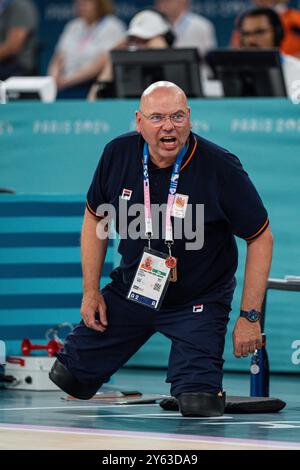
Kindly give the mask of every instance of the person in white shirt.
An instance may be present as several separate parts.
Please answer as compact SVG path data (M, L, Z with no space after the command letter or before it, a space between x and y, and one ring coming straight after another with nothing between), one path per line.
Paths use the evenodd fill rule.
M87 91L90 85L90 81L98 75L101 69L102 63L102 54L111 49L124 38L125 34L126 28L122 21L113 15L114 8L111 0L75 0L78 17L68 23L65 27L60 37L53 57L50 63L48 73L54 77L57 84L58 90L62 90L79 85L87 84ZM72 94L68 97L73 98Z
M190 0L155 0L154 5L156 9L167 16L173 27L176 38L174 43L174 47L179 48L183 48L196 47L199 51L201 55L205 55L207 51L216 47L217 47L217 42L214 25L206 18L190 11Z
M239 18L237 24L238 31L241 39L241 48L258 48L262 49L271 48L276 48L279 50L281 44L284 38L284 30L279 16L273 9L267 8L253 8L243 13ZM283 75L284 75L287 94L291 99L295 100L296 87L299 88L300 83L300 60L294 57L281 53Z

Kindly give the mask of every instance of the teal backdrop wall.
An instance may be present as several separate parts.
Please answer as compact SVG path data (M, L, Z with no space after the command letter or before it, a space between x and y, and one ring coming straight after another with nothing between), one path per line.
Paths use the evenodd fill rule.
M46 105L39 103L11 103L0 107L0 187L15 190L16 194L0 195L0 339L6 339L9 353L19 353L20 339L26 335L36 341L42 341L45 328L65 320L79 322L81 286L79 247L79 235L85 198L85 194L104 145L116 135L134 129L134 114L139 102L127 101L79 102L63 102ZM275 237L275 249L271 277L280 278L292 274L300 276L300 107L284 99L246 100L190 100L194 131L237 154L259 191L269 212L272 230ZM266 326L271 367L272 371L300 372L300 293L270 291L268 296ZM240 263L237 275L238 285L234 299L225 352L225 369L248 370L249 360L233 358L231 332L239 309L244 265L245 243L239 239ZM166 366L169 348L167 340L157 335L129 362L133 365ZM104 282L108 282L109 271L118 258L112 243L106 267Z

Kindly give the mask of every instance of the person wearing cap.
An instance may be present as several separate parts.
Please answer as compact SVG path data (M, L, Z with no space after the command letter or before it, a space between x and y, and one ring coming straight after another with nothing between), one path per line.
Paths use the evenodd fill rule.
M118 49L128 49L133 50L145 48L148 49L161 49L171 47L174 41L175 37L172 30L172 26L164 15L152 9L146 9L137 13L130 22L127 32L126 38L115 47ZM99 97L99 88L101 87L102 93L114 93L113 76L112 66L109 53L102 55L102 69L96 81L91 88L88 97L89 101L93 101Z
M132 47L142 47L146 46L148 48L165 48L170 46L173 44L174 38L171 25L165 16L157 11L149 9L146 9L136 14L131 21L127 33L127 46Z
M191 132L190 110L185 93L174 83L164 81L151 84L142 95L139 109L135 114L137 131L116 137L106 145L89 188L81 238L82 247L83 297L81 309L82 320L67 338L50 373L50 379L71 396L81 399L90 399L106 381L130 359L154 333L159 332L172 341L168 365L167 382L171 384L171 395L178 399L181 413L185 416L221 416L225 408L225 394L222 384L224 343L235 284L238 255L235 236L245 239L247 251L241 309L235 324L233 336L234 353L238 358L245 357L262 347L260 315L271 263L273 241L267 212L260 197L238 158L230 152ZM112 281L100 291L101 273L104 264L109 236L107 212L111 214L120 237L119 252L122 258L120 264L111 274Z

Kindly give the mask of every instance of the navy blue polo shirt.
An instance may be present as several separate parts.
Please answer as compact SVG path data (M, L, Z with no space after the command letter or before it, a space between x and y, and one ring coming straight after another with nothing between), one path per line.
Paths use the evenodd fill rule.
M268 216L259 195L237 157L226 150L191 132L188 149L182 162L177 193L189 196L188 202L194 208L196 204L204 204L204 246L197 250L186 250L186 239L175 240L172 253L178 260L177 268L178 278L177 283L170 283L162 307L169 307L211 301L226 301L228 294L234 287L234 275L237 268L238 256L235 235L251 242L268 227ZM87 208L92 214L97 215L97 209L100 204L108 203L114 206L118 219L119 201L124 189L132 191L128 206L144 203L143 188L143 167L142 162L144 141L141 135L135 132L120 136L109 143L105 148L96 170L87 195ZM122 257L120 266L111 273L112 282L109 286L126 298L144 249L148 244L146 239L127 239L120 240L119 251ZM150 195L152 204L166 204L172 170L172 166L165 168L158 168L149 160ZM159 239L152 240L151 248L167 253L167 248L162 237L162 220ZM116 222L117 231L123 228ZM128 224L135 218L128 217Z

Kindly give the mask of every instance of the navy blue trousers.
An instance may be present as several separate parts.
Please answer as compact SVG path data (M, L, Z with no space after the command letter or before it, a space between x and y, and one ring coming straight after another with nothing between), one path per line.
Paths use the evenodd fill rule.
M155 311L125 299L109 289L104 289L103 293L107 307L108 325L107 330L103 333L87 328L82 321L66 339L64 347L58 354L58 359L78 381L93 386L98 383L100 387L103 383L108 382L111 376L130 359L147 340L156 332L160 332L172 341L166 382L171 383L171 395L176 396L183 392L201 392L216 393L222 390L222 380L223 356L225 337L230 310L230 306L222 303L211 303L205 304L202 312L194 313L193 306L172 308Z

